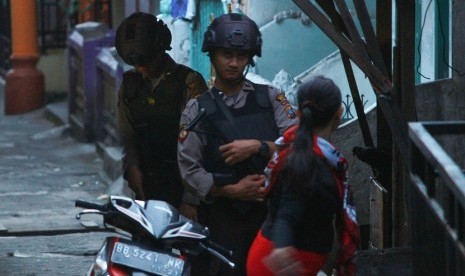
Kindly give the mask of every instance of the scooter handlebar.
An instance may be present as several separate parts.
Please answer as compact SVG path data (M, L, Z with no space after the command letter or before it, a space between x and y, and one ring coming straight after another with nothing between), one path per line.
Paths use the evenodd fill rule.
M216 251L225 256L230 257L233 255L233 251L226 248L210 240L208 242L208 247Z
M99 204L86 201L82 200L76 200L75 203L75 207L78 207L88 209L93 209L101 211L106 211L107 208L106 208L105 204Z
M232 253L232 251L228 250L217 244L210 241L209 240L208 245L208 246L202 243L199 245L202 247L211 254L213 255L220 260L225 263L232 268L235 268L235 264L231 261L230 262L229 257L231 257Z

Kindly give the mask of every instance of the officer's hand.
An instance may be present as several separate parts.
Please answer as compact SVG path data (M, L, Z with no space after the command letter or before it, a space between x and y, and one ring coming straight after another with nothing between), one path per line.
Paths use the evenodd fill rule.
M134 191L136 199L139 200L145 200L145 195L143 189L143 177L142 173L138 167L136 166L131 166L128 171L128 177L127 182L128 180L128 186Z
M258 152L260 148L260 141L255 139L251 139L247 140L234 140L233 142L220 146L219 149L223 154L223 158L226 164L231 165L235 164L248 158L252 155Z
M191 220L196 221L198 220L198 216L197 205L190 204L186 203L181 203L179 207L179 212L184 216Z
M263 186L266 177L264 175L260 175L256 174L257 175L249 175L241 179L237 184L231 185L227 185L224 187L226 191L228 197L242 200L253 201L258 201L260 202L264 200L265 193L265 189Z

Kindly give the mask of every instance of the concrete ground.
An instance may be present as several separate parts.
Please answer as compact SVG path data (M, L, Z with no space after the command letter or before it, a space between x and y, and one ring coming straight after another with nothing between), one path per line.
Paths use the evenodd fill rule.
M66 123L67 103L63 101L47 105L40 109L20 115L4 115L4 82L0 77L0 275L83 275L91 263L95 254L103 241L103 237L110 234L104 232L92 233L74 218L79 210L74 207L74 200L82 199L98 202L104 202L110 187L102 174L103 162L96 152L93 144L80 143L71 137ZM101 228L101 220L98 216L86 219L87 225L94 225Z

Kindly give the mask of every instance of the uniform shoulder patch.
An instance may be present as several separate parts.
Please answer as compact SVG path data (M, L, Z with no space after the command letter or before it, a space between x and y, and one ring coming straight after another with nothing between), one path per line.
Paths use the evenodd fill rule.
M287 116L290 119L295 119L297 115L293 107L289 102L287 99L287 98L284 93L280 92L276 97L275 100L281 104L283 106Z
M293 106L289 104L285 106L285 108L286 114L289 119L294 119L298 116L297 115L293 107L291 107Z
M187 137L189 133L189 132L186 128L187 125L186 124L182 124L181 126L180 124L179 132L178 141L182 143Z
M287 103L287 99L284 93L280 93L275 97L277 98L275 98L277 102L279 102L284 105Z

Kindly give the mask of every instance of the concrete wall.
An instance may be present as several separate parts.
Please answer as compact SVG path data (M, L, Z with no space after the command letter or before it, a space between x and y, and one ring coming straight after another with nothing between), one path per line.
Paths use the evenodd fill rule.
M349 162L349 182L351 183L357 212L357 220L360 225L367 225L370 221L370 192L372 185L369 177L374 175L373 174L370 166L356 158L352 153L353 146L364 146L364 144L358 120L352 120L340 126L331 137L331 141L341 152ZM373 139L376 145L376 108L373 108L367 112L367 118Z
M263 26L259 24L263 40L262 53L262 57L257 58L255 73L259 74L266 78L271 79L282 69L288 72L294 77L302 73L330 55L338 49L334 42L328 38L326 34L315 24L296 6L290 1L279 1L280 5L275 1L254 1L249 12L250 16L257 21L266 22ZM375 26L375 19L376 1L367 1L367 7L371 20L372 25ZM363 34L360 29L355 10L351 1L347 1L350 12L360 33ZM290 2L292 5L283 5Z
M423 84L417 86L415 91L416 95L418 121L436 121L459 120L465 120L465 93L465 83L461 80L446 79ZM463 153L465 146L465 141L462 136L443 135L439 137L435 137L445 150L460 167L465 167L465 156Z
M290 10L301 10L290 0L247 0L247 6L246 11L247 15L253 19L260 27L268 23L273 20L274 15L280 12Z
M307 70L338 49L335 45L316 25L304 25L299 18L294 18L290 17L279 22L272 21L260 28L263 40L262 53L262 57L257 58L256 72L266 78L271 79L282 69L287 70L292 76L296 76Z
M46 92L66 92L68 89L68 73L67 60L65 56L66 49L49 49L45 55L41 55L38 63L37 68L42 71L45 77L45 88Z
M338 50L319 61L313 66L295 77L295 79L304 82L313 76L318 75L322 75L332 79L341 90L343 103L346 112L343 116L344 121L349 119L356 118L357 116L349 84L347 78L345 68L344 68L339 50ZM370 83L365 74L353 63L351 63L358 90L362 101L364 105L364 110L366 111L376 105L376 96Z

